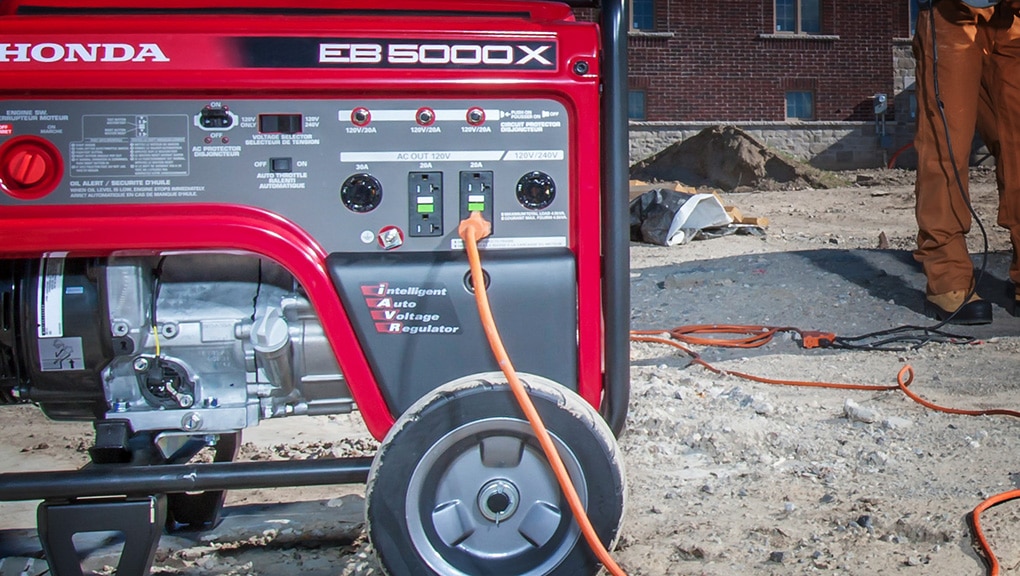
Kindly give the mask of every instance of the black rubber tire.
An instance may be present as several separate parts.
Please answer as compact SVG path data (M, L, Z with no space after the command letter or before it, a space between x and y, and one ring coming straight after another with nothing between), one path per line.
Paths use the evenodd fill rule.
M369 537L387 573L394 575L454 574L479 575L585 575L597 573L601 566L589 548L557 486L551 487L559 501L549 539L529 550L509 550L506 557L471 550L468 537L463 544L448 545L439 534L432 515L448 500L451 484L460 501L467 503L462 512L471 514L483 532L501 528L481 521L479 481L463 482L463 495L458 483L442 476L473 450L480 449L483 438L495 437L500 442L507 436L552 477L550 468L502 374L494 373L458 380L439 388L416 403L401 416L383 442L374 459L367 484L366 509ZM600 415L574 392L540 377L522 375L536 408L560 450L583 497L588 515L602 543L611 549L618 536L624 512L625 479L614 436ZM527 495L538 491L524 489L519 497L523 506L536 504ZM510 531L508 542L520 541L519 534ZM434 497L445 490L447 494L439 503ZM493 470L493 477L502 476L498 468ZM545 489L548 481L535 482Z

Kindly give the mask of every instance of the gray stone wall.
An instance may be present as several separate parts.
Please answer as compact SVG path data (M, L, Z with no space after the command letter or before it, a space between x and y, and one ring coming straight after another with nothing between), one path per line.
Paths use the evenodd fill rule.
M890 120L884 126L886 136L882 137L880 127L874 122L732 122L725 123L740 128L771 149L825 170L840 170L886 166L893 154L905 144L911 141L913 136L913 124L902 125ZM686 122L632 122L630 126L630 159L632 164L646 158L715 124ZM897 162L897 166L904 167L909 163Z
M899 39L894 42L893 48L894 88L894 96L893 101L895 118L900 124L912 123L916 118L915 85L916 81L915 60L912 51L911 41L907 39Z

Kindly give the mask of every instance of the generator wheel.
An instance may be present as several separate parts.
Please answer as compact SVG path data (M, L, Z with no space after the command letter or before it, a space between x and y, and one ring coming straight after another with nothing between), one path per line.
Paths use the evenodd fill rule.
M494 373L454 381L425 396L399 418L376 454L368 479L366 513L370 539L386 571L391 574L492 575L594 575L601 567L582 536L530 426L520 410L502 374ZM521 375L536 407L552 437L599 537L608 548L616 542L623 516L625 487L623 470L613 434L599 414L575 393L544 378Z

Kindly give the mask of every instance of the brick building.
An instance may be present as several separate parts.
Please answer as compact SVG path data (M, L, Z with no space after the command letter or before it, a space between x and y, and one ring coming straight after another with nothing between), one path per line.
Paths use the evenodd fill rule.
M636 134L669 131L663 141L636 152L632 141L632 156L643 157L662 144L701 125L728 123L760 131L790 152L823 167L852 167L880 164L892 150L911 138L913 128L911 113L913 67L909 46L917 0L718 0L710 3L688 0L630 0L631 28L629 44L629 114ZM876 94L887 95L889 110L876 119Z

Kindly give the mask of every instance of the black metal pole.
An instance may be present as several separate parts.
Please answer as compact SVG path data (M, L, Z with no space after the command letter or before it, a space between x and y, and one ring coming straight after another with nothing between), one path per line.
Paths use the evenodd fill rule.
M201 464L144 466L90 466L80 470L19 473L0 474L0 501L63 499L108 496L149 495L153 494L281 487L364 483L367 479L372 457L259 462L232 462Z
M602 185L604 267L603 274L603 310L605 325L605 379L606 393L601 410L610 427L617 436L623 431L627 415L630 391L629 367L630 295L628 185L629 179L629 147L627 107L627 34L629 29L627 17L626 0L603 0L601 13L603 92L602 97L603 162Z

